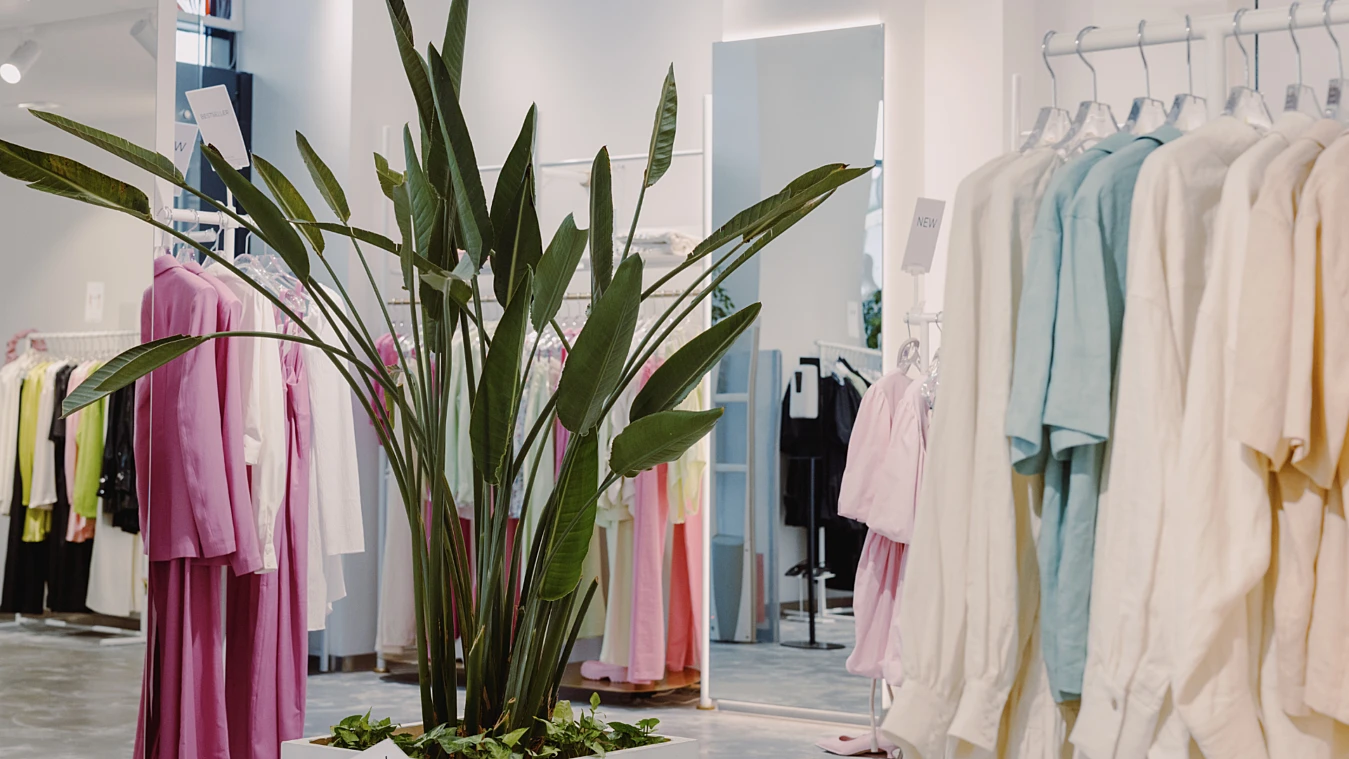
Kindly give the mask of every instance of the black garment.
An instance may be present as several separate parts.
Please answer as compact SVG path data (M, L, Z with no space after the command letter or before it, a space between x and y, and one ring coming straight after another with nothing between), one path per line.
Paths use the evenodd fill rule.
M110 394L108 398L107 414L108 418L102 470L98 494L103 500L104 513L109 516L114 526L132 534L140 533L134 450L134 384Z
M23 504L22 478L16 452L14 464L15 472L3 589L0 593L0 612L40 615L44 612L44 598L48 567L48 545L44 542L34 543L22 542L22 536L28 507Z
M811 460L815 459L815 524L825 532L825 563L836 576L826 584L831 588L851 590L866 531L865 525L838 515L838 502L847 458L848 444L861 402L861 395L852 384L828 374L821 377L819 384L819 413L816 419L794 419L789 416L790 390L783 399L780 450L783 456L782 506L787 526L807 527L811 496L810 492Z
M66 533L71 507L65 465L65 444L67 434L74 434L75 430L70 430L61 414L61 405L67 394L69 381L73 368L69 366L58 371L54 386L55 403L49 439L55 446L54 456L57 500L52 509L52 526L46 541L49 546L49 563L47 606L52 612L84 612L92 557L93 542L73 543L66 541Z

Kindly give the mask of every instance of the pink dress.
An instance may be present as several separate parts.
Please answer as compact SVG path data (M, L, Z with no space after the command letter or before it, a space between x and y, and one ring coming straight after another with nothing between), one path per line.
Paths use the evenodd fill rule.
M883 678L895 685L902 680L898 626L898 600L904 577L905 548L911 536L926 449L927 405L921 394L921 385L898 372L882 378L865 394L850 441L847 464L841 486L839 513L867 524L869 528L856 573L853 604L856 623L856 644L845 665L849 672L874 679Z
M282 365L287 398L287 495L273 535L278 567L276 572L229 577L227 593L228 612L227 655L232 673L226 688L231 759L279 759L281 742L303 737L308 657L307 598L309 491L309 469L312 450L309 390L300 345L286 342L282 350Z

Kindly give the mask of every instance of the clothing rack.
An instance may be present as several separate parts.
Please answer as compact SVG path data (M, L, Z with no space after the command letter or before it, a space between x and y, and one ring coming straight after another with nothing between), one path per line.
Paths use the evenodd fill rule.
M657 291L648 297L657 298L674 298L685 294L685 290L670 289ZM563 301L582 301L589 300L592 296L588 293L568 293L563 296ZM409 306L413 304L412 299L401 298L387 300L386 305L397 306ZM482 299L482 303L497 303L497 298L490 296Z
M854 359L858 370L865 368L879 372L883 371L883 357L882 351L861 346L824 341L815 341L818 348L822 368L829 368L838 358Z
M561 160L535 163L535 168L554 168L578 166L589 166L593 164L593 158L574 158ZM639 154L626 154L609 157L610 164L647 160L649 156L645 153ZM704 153L703 149L674 150L671 156L676 158L685 157L702 156ZM480 172L497 172L503 169L502 164L479 166Z
M1090 52L1137 48L1140 44L1150 46L1190 41L1202 41L1206 61L1203 83L1193 95L1206 96L1211 115L1223 109L1227 87L1226 38L1237 33L1234 14L1215 14L1174 21L1147 22L1145 38L1140 42L1137 25L1089 29L1080 37L1080 42L1071 35L1054 35L1045 46L1044 51L1047 56L1064 56ZM1262 9L1242 13L1240 17L1240 33L1246 35L1314 28L1349 23L1349 3L1331 3L1328 7L1318 3Z
M162 208L157 215L163 220L175 223L187 223L217 227L221 230L224 250L233 252L235 248L235 230L243 227L242 223L223 211L205 211L187 208ZM226 190L226 207L234 208L233 192ZM252 224L251 217L245 214L238 214L244 222Z

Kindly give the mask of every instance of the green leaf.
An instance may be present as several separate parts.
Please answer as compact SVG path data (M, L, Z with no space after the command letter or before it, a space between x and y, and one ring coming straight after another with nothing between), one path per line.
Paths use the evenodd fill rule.
M647 188L656 184L668 170L671 164L676 133L677 111L677 95L673 63L671 64L663 85L652 133L648 157L648 164L644 179Z
M464 59L465 55L469 0L452 0L450 7L442 49L445 61L456 94L460 92Z
M738 311L695 337L679 349L656 370L634 398L629 419L637 420L655 413L672 409L679 405L697 385L703 377L726 353L743 333L753 324L761 309L761 304L754 303Z
M62 401L62 415L66 416L94 403L110 394L127 386L156 369L181 356L211 338L204 336L177 335L163 338L133 347L113 358L92 374Z
M393 200L393 188L404 183L405 174L391 170L387 160L384 156L376 152L374 156L377 177L383 193L389 200Z
M183 175L176 168L171 159L136 145L122 138L52 113L30 109L29 113L45 122L63 130L163 179L180 184L185 181Z
M633 422L614 438L610 461L611 470L626 477L634 477L641 472L677 459L712 430L725 409L716 408L704 411L660 411Z
M352 215L344 192L331 170L312 147L305 136L297 130L296 135L297 146L314 182L330 208L341 221L348 222Z
M421 269L420 279L441 293L447 295L457 304L461 307L466 307L472 296L472 291L470 286L471 274L466 276L456 266L456 271L448 271L424 257L416 256L414 262L417 267Z
M310 263L307 250L299 235L278 207L256 187L226 162L214 146L207 145L202 148L203 154L251 218L264 242L274 249L301 282L309 281Z
M436 113L431 85L425 62L417 51L411 23L403 0L385 0L394 31L396 44L418 111L422 125L428 129L434 128L436 121Z
M529 297L520 297L508 305L496 330L484 364L470 418L470 431L474 463L486 482L494 485L502 482L502 471L513 444L513 434L520 398L523 347L528 320ZM524 280L526 292L531 283L528 271Z
M590 225L589 236L592 274L592 296L596 301L610 285L614 265L613 230L613 211L611 169L608 148L604 147L598 153L592 164L590 188Z
M252 156L254 167L277 201L293 222L299 223L304 222L311 223L315 221L311 209L295 187L279 170L256 153ZM324 240L321 230L313 226L302 224L299 229L309 241L314 250L321 255L324 250Z
M591 430L599 419L606 400L621 381L622 369L629 352L639 313L642 277L642 260L640 256L631 256L621 264L610 288L596 303L586 324L579 334L564 366L557 389L557 408L559 418L567 429L580 434Z
M510 241L501 240L498 249L493 255L494 290L500 303L505 304L512 300L523 280L525 272L538 266L543 253L541 236L535 203L533 169L531 165L526 170L524 186L518 194L519 209L512 216L513 227Z
M442 135L449 147L450 168L454 187L454 198L460 224L464 235L459 242L476 266L481 266L484 258L494 245L494 235L471 138L444 62L432 47L429 64L432 86Z
M34 150L12 143L0 140L0 173L27 183L31 188L111 209L127 211L138 216L150 217L150 203L145 193L133 186L104 174L66 157Z
M871 172L871 167L848 169L844 164L829 164L804 173L791 182L780 192L738 213L695 247L688 256L688 260L696 260L739 237L748 236L774 224L778 218L850 181Z
M392 240L378 233L372 231L330 222L317 222L292 219L303 228L309 228L341 235L362 242L369 244L391 253L398 254L398 245Z
M530 176L533 160L533 145L535 133L536 107L532 105L526 116L520 132L499 174L492 201L490 216L495 237L494 251L491 259L493 272L498 275L493 284L500 303L506 303L523 267L516 266L516 253L519 242L522 206L527 196L530 203L535 203L533 185ZM516 271L515 278L499 276L503 272ZM538 237L537 224L535 220L533 236ZM537 259L526 264L537 265ZM541 251L541 241L537 247Z
M403 280L404 288L411 293L414 283L413 260L415 256L415 239L413 235L411 203L407 183L394 188L394 206L396 223L400 230L401 240L398 246L398 253Z
M431 240L439 211L439 200L430 185L427 177L423 170L414 147L409 127L405 125L403 134L406 166L407 188L411 206L416 251L423 256L428 255Z
M542 331L558 313L572 279L584 253L587 238L586 231L577 229L573 217L570 213L562 222L539 262L536 275L532 321L536 331Z
M576 453L567 464L557 479L548 511L553 513L555 529L550 541L553 548L553 560L547 567L539 592L539 597L546 601L560 600L575 590L580 582L583 565L594 529L599 471L599 453L597 436L593 431L572 440L569 445L577 446ZM546 546L543 555L549 555Z

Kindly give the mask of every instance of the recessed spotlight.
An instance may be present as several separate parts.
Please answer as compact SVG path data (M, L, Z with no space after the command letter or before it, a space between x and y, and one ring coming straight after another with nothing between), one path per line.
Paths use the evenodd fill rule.
M38 101L34 102L22 102L17 104L18 109L29 110L49 111L58 109L62 106L58 103L47 101Z
M40 48L34 40L29 39L16 48L7 61L0 66L0 79L10 84L18 84L40 55Z

